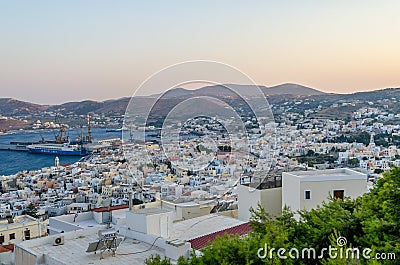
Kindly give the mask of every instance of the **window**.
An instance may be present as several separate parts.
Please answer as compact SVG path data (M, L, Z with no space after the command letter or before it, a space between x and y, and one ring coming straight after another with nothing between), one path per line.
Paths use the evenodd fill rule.
M333 197L337 199L343 199L344 197L344 190L333 190Z
M10 235L9 233L9 238L10 240L14 240L15 238L15 233L11 233Z
M310 200L311 198L311 191L309 190L305 190L304 193L304 199L306 200Z
M2 235L0 235L0 244L3 244L4 242L4 236Z
M28 229L24 231L25 240L30 240L30 229L29 231Z

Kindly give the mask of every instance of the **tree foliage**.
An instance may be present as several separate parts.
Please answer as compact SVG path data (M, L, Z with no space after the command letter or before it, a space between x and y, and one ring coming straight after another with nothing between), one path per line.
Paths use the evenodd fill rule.
M358 166L360 162L358 158L352 158L348 160L348 164L351 166Z
M244 237L228 235L217 238L213 244L201 250L202 256L192 255L191 259L187 260L182 258L178 261L178 265L217 264L328 264L396 264L400 258L400 168L394 168L391 172L386 172L371 191L356 199L344 198L343 200L331 198L316 209L294 213L289 209L285 207L281 216L274 219L259 205L257 209L251 209L251 224L253 232ZM271 248L300 249L314 247L318 256L322 249L330 246L339 248L336 239L340 236L345 237L348 243L343 246L344 251L355 246L361 250L367 248L372 249L371 258L377 253L394 253L397 260L382 260L364 259L362 254L359 259L332 258L325 252L322 258L314 259L310 258L300 259L282 259L277 256L277 251L273 252L271 257L260 259L257 255L257 250L267 245ZM168 264L159 262L169 262L158 257L146 261L147 265Z
M38 218L39 217L38 214L38 210L36 206L32 203L31 203L27 205L25 212L25 214L30 216L34 218Z

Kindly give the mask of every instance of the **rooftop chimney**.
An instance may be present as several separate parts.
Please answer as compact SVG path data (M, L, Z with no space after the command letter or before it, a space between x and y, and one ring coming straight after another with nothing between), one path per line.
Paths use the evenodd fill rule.
M129 211L132 211L132 191L129 191Z

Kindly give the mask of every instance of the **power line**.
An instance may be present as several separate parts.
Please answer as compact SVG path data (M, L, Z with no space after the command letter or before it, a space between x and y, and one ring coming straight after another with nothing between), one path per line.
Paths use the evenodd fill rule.
M148 249L140 251L127 253L117 253L117 255L131 255L143 253L149 251L153 248L155 244L158 239L163 238L160 236L158 237L154 240L152 244Z

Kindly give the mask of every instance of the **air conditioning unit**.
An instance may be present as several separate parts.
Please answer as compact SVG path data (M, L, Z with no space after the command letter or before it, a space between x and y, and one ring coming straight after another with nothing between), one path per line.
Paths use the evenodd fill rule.
M64 236L59 236L55 238L54 237L53 244L54 246L63 245L64 243Z

